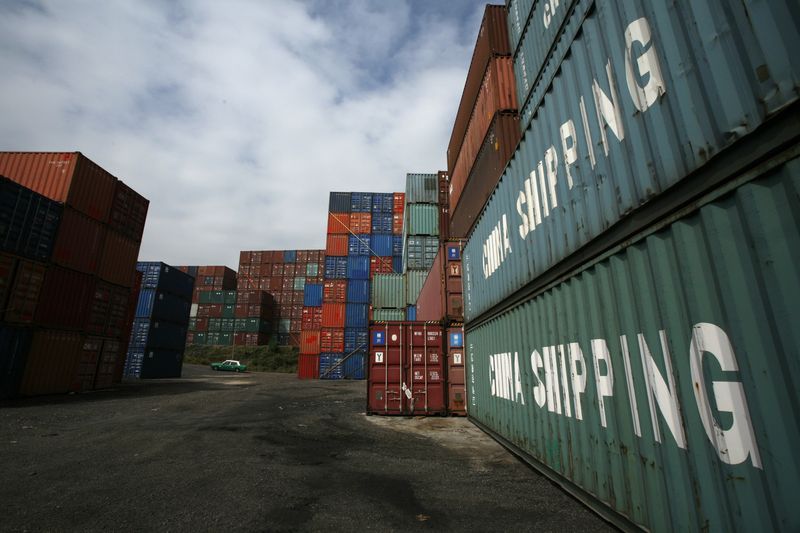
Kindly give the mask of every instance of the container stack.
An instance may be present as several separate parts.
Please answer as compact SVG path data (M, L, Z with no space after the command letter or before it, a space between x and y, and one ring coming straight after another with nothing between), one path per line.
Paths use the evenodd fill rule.
M44 153L2 152L0 156L0 175L10 179L0 178L0 309L0 362L3 396L51 394L109 387L114 381L118 360L125 357L121 350L128 325L126 321L138 254L149 202L80 153Z
M183 357L185 348L194 283L194 278L176 268L161 262L138 262L137 269L142 275L141 286L125 362L124 376L128 378L175 378L181 376Z
M325 256L323 250L265 250L261 251L240 251L240 259L238 285L240 291L251 290L259 290L269 293L273 302L272 323L272 333L280 346L300 346L301 340L302 323L306 284L321 284Z
M322 325L323 298L325 283L306 283L304 293L304 300L302 312L301 334L300 346L298 358L298 377L302 379L315 379L319 378L320 341Z
M326 248L320 340L319 375L320 379L363 379L365 357L368 345L368 328L370 312L371 280L377 275L402 272L402 235L405 205L404 193L332 192L330 196Z
M622 10L617 2L558 3L508 0L508 13L522 113L522 138L470 234L463 251L468 409L471 420L623 530L672 531L799 530L800 524L794 493L798 485L797 467L792 465L800 435L796 419L800 306L798 188L800 181L800 97L798 93L800 32L796 3L780 0L760 5L713 1L700 3L644 0ZM710 25L719 32L685 31Z
M404 266L406 298L406 306L414 306L420 291L439 249L439 226L441 210L439 204L439 174L407 174L406 183L406 204L403 242L404 240Z
M466 238L511 156L520 138L520 129L517 94L514 75L516 66L511 56L504 6L487 5L482 22L470 65L447 151L448 173L450 178L449 195L450 229L446 237Z
M463 241L453 240L444 243L441 247L419 293L416 304L416 320L442 323L447 335L447 398L448 412L453 415L466 415L466 385L464 369L463 294L461 259Z
M228 267L224 266L189 266L187 267L178 267L178 269L190 275L194 272L195 284L192 296L192 307L190 317L193 318L197 316L197 307L200 302L200 293L210 291L228 291L236 289L237 281L236 272Z
M406 275L397 273L399 274L379 274L375 275L372 281L372 295L371 300L373 321L405 321L407 317Z

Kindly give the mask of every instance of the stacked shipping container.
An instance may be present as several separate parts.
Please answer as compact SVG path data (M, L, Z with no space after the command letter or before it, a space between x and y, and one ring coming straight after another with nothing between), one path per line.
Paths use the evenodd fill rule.
M3 253L0 257L0 294L3 326L0 341L8 344L1 350L4 363L3 396L45 394L108 387L114 380L128 328L128 310L137 257L149 202L80 153L38 153L0 152L0 173L12 181L3 180L0 214Z
M175 268L160 262L138 262L137 269L142 275L138 300L125 362L124 375L130 378L173 378L181 376L183 357L186 341L194 282L193 277Z
M203 345L208 344L208 322L202 320L198 321L197 318L208 318L207 309L203 311L204 315L200 317L201 293L209 293L217 291L234 291L237 283L236 272L225 266L218 266L207 265L203 266L189 266L175 267L179 270L195 277L195 282L191 300L189 333L187 335L187 344L194 345ZM208 295L202 297L204 304L210 304ZM228 337L211 339L215 340L226 341Z
M406 183L406 212L403 238L404 246L404 267L406 298L406 306L414 306L419 292L439 249L439 228L440 216L439 197L440 179L447 179L443 172L438 174L407 174Z
M322 281L322 271L324 267L325 255L323 250L265 250L261 251L240 251L240 259L238 285L240 291L251 290L259 290L269 293L273 302L271 332L276 338L279 346L300 346L306 284L319 285Z
M776 1L757 6L726 2L641 2L622 8L612 1L538 2L509 0L508 13L523 120L521 141L470 235L463 253L469 417L538 468L623 529L700 531L798 530L800 518L792 502L800 477L793 458L800 436L794 407L800 400L796 386L800 284L797 268L800 233L797 222L800 161L798 92L800 31L794 2Z

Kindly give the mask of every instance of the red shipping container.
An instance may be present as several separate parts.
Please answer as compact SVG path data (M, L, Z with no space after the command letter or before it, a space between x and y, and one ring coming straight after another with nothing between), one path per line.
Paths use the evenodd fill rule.
M320 348L321 352L344 352L344 329L340 328L323 328L320 333Z
M341 303L323 303L322 310L323 308L322 325L323 328L343 328L345 321L345 304Z
M146 220L149 205L149 201L121 181L117 180L109 217L109 225L111 229L136 242L141 242Z
M9 279L10 284L7 299L3 298L3 290L0 286L0 310L5 301L5 311L4 318L7 323L31 323L34 319L37 306L46 273L46 266L42 263L21 259L16 263L16 267L13 271L13 282ZM8 267L1 266L3 262L0 262L0 271ZM0 280L0 285L4 284Z
M442 414L446 413L445 383L445 358L442 326L421 322L388 322L371 325L370 330L370 347L368 367L368 391L367 412L373 414L396 415L419 415Z
M346 280L326 280L323 284L323 303L342 303L346 302L347 284Z
M125 287L131 287L139 253L140 244L136 241L125 237L114 231L109 230L106 235L105 242L99 266L98 275L103 280Z
M350 234L350 213L329 213L328 220L327 234Z
M194 331L203 332L208 332L209 317L199 317L195 319L195 326Z
M94 293L90 305L88 319L85 327L85 331L93 335L101 335L105 332L108 322L112 287L108 282L98 281L94 289Z
M420 321L436 321L463 322L463 294L461 264L461 252L463 245L462 241L447 241L441 246L417 299L416 318Z
M370 259L370 278L376 274L385 273L393 273L394 271L391 257L385 257L371 256Z
M64 208L62 218L54 245L51 259L53 263L88 274L97 274L106 233L105 227L98 221L70 208Z
M266 304L270 303L271 299L270 295L268 293L258 290L247 290L237 292L237 303L252 304Z
M403 213L394 213L393 216L392 227L392 231L394 235L403 234L404 215Z
M294 290L294 278L288 277L286 277L282 279L282 292L287 293L292 293Z
M304 302L304 291L293 291L292 304L302 306Z
M112 387L114 380L114 373L119 360L124 361L126 355L123 351L123 342L115 339L104 339L103 343L103 347L97 368L94 385L94 390Z
M298 379L319 379L319 355L308 355L302 354L298 356Z
M270 290L274 296L276 292L280 292L283 287L283 279L280 275L278 276L273 276L270 280Z
M287 341L285 345L288 346L298 347L299 349L300 343L300 332L298 331L296 332L291 332L288 336Z
M333 257L343 257L348 255L348 235L344 234L327 234L326 251L326 256Z
M101 357L103 344L103 339L99 337L85 337L81 350L76 374L73 379L71 390L76 391L85 391L93 389L98 365Z
M263 263L258 266L258 274L261 278L268 277L272 276L272 269L273 265L269 263ZM250 269L255 270L255 265ZM255 272L252 273L255 274Z
M105 223L109 220L109 214L114 197L117 179L79 152L62 153L44 152L0 152L0 174L55 201L61 202L100 222Z
M249 265L250 261L250 252L248 251L240 251L240 256L239 260L240 268L240 273L241 271L241 267L246 264Z
M81 333L60 330L38 329L34 332L19 393L26 396L66 393L74 390L74 383L83 344Z
M302 330L319 330L322 326L322 307L303 307L302 312L302 319L301 326Z
M269 262L274 264L278 263L279 264L284 262L284 250L274 250L268 252L269 256Z
M405 193L395 192L393 196L393 213L398 214L403 214L405 205Z
M223 304L198 304L197 313L197 318L222 318Z
M92 276L52 265L47 270L35 316L35 322L40 326L76 330L83 330L88 319L89 310L94 294L95 280Z
M350 229L353 234L367 234L372 233L372 215L368 212L361 213L350 213Z
M296 256L296 261L299 263L306 263L310 260L308 258L309 256L309 252L305 250L298 250Z
M237 303L235 307L235 311L234 313L236 318L259 318L270 319L272 314L271 307L265 304L257 304Z
M299 346L299 335L302 330L302 319L298 318L296 319L292 318L290 324L290 332L297 335L298 341Z
M110 285L110 294L108 312L105 331L103 332L103 336L119 339L123 337L129 326L126 321L128 310L128 301L132 290L129 288Z
M269 334L265 333L245 332L234 333L234 344L238 346L261 346L269 343Z
M294 319L302 320L302 313L303 307L302 303L298 304L293 303L292 306L291 314L291 318Z
M271 267L271 276L281 278L283 277L283 264L281 263L273 263Z
M467 412L466 395L464 336L464 331L462 326L455 328L448 328L447 333L448 353L447 357L448 369L448 411L450 415L466 416Z
M320 353L320 332L316 330L308 330L310 331L303 330L300 335L300 354L317 355Z
M445 171L439 171L437 174L439 194L438 193L439 213L439 237L440 243L450 239L450 221L449 198L450 183L449 174Z

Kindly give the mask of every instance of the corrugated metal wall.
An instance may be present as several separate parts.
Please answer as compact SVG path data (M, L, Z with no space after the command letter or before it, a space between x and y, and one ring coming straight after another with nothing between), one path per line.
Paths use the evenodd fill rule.
M467 329L467 352L470 416L545 467L548 473L587 500L607 506L650 531L796 531L800 526L795 500L800 487L800 462L795 458L800 431L797 421L800 324L800 226L795 215L800 211L800 158L753 181L710 194L702 208L605 257L489 321Z

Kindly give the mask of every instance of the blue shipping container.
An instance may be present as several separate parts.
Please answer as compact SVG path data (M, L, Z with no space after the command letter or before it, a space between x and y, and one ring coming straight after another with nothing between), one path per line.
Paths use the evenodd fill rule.
M340 353L322 353L320 356L320 364L319 371L320 379L328 379L339 380L344 378L342 361L343 355Z
M371 255L371 236L368 234L361 234L355 235L351 234L348 238L348 255L354 256L357 255L364 255L368 256Z
M377 213L387 213L391 215L393 212L393 207L394 193L374 193L373 195L372 208L373 216Z
M346 305L345 328L364 328L368 327L369 308L368 304L348 303Z
M323 294L323 284L310 284L306 283L304 290L304 306L309 307L318 307L322 306Z
M391 234L373 234L371 240L373 254L377 256L383 257L392 256L393 237Z
M365 369L366 353L362 351L349 354L344 354L346 358L342 364L343 370L342 372L344 379L356 379L360 380L365 379Z
M185 343L187 332L187 326L161 320L152 320L145 318L137 318L133 321L131 333L130 346L142 347L147 349L156 348L170 349L183 351L185 348Z
M284 263L295 263L297 254L296 250L285 250L283 256L284 254Z
M370 280L350 279L347 285L346 301L350 303L369 303L370 299Z
M24 372L32 336L31 329L17 328L1 325L0 330L0 398L9 398L17 395Z
M178 296L154 289L142 289L140 293L135 316L138 318L148 318L171 321L179 324L186 325L188 324L190 310L190 302Z
M33 259L46 260L50 258L62 215L63 206L8 179L0 177L0 250Z
M403 257L402 255L393 255L392 259L393 263L393 271L396 273L402 273L404 272Z
M189 301L192 297L192 293L194 286L194 278L190 275L162 262L138 262L136 268L142 275L142 288L154 288L179 296L183 297Z
M336 257L328 256L325 260L325 266L324 279L343 279L347 278L348 266L348 257Z
M151 379L164 378L177 378L181 376L182 369L183 353L177 350L153 349L132 348L128 351L124 369L124 376L131 378Z
M346 354L357 350L368 349L368 339L369 333L367 328L346 328L345 330L344 345Z
M409 305L406 309L406 320L411 321L416 321L416 306L414 305Z
M329 213L349 213L351 209L351 192L331 192L329 198Z
M391 233L393 229L393 213L372 213L371 222L372 233Z
M392 255L402 256L403 252L403 235L392 235Z
M361 279L368 280L370 271L370 257L365 255L363 256L349 256L345 258L347 262L346 273L346 277L349 279Z
M372 200L373 196L372 193L357 192L353 192L351 195L351 212L363 212L370 213L372 210Z

